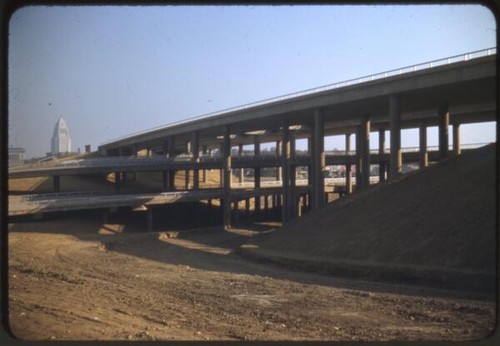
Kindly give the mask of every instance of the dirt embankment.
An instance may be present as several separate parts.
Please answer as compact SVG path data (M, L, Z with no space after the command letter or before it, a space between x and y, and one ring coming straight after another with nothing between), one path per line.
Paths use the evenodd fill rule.
M310 213L271 234L262 237L252 245L245 248L244 253L294 266L354 277L413 282L439 286L494 291L496 262L496 194L495 145L490 145L471 152L445 160L435 165L335 202L316 212Z
M235 229L231 232L144 232L130 227L118 228L100 224L99 219L83 214L80 218L52 220L34 223L12 224L9 230L9 322L14 336L27 340L341 340L460 340L484 338L492 331L495 319L495 302L450 297L448 292L423 290L419 288L348 280L288 270L243 259L234 253L234 249L271 225L252 230Z

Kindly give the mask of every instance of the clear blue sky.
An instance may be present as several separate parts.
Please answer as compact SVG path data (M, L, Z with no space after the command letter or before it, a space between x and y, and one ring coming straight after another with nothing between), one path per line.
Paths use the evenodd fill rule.
M487 8L477 5L328 6L191 6L139 7L27 7L19 10L11 17L9 39L9 145L24 147L28 156L42 156L50 150L50 140L56 120L62 116L67 122L75 151L90 143L94 151L98 144L122 136L172 122L279 95L432 60L496 46L496 23L493 15ZM493 124L461 132L463 142L481 142L494 140L495 133ZM411 131L403 134L403 145L418 145L418 137ZM336 139L329 139L327 148L337 146Z

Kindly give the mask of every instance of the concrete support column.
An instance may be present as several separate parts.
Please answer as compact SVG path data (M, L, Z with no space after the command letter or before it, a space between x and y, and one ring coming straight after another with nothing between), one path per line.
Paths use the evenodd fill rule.
M370 156L369 145L370 127L370 123L369 116L363 116L361 120L361 124L359 126L357 136L356 134L357 140L356 152L357 162L357 190L364 189L369 187L370 181Z
M288 222L291 218L291 197L290 174L290 140L289 121L285 119L282 123L282 140L281 157L282 179L283 202L282 205L282 220L283 224Z
M386 166L385 161L382 161L382 159L385 155L386 151L385 150L385 129L380 129L379 132L379 151L378 149L379 157L379 182L381 182L385 181L386 177Z
M250 212L250 198L246 198L245 201L245 212L248 216Z
M352 187L351 168L351 164L348 162L346 165L345 176L346 174L346 191L348 194L352 193ZM348 155L351 150L351 134L349 133L345 135L345 145L346 155Z
M276 141L276 150L275 148L276 158L278 159L280 158L282 150L281 149L282 145L280 141ZM281 166L277 166L279 167L276 167L276 180L279 181L280 181L282 174L281 170Z
M200 161L199 156L199 131L194 131L192 137L192 147L193 161L197 163ZM199 172L198 165L193 171L193 189L195 190L199 190Z
M202 171L202 182L205 183L207 182L207 171L208 170L204 169ZM203 145L202 150L202 154L204 158L207 154L207 145Z
M189 190L190 173L190 170L186 169L185 172L185 190Z
M121 172L114 172L115 182L115 191L118 192L119 192L121 188L122 182Z
M295 134L293 132L289 135L291 135L290 146L290 156L293 158L295 158L296 154L296 143Z
M449 123L449 111L447 105L442 105L444 106L439 107L438 113L439 119L439 155L440 159L444 159L448 156L449 140L449 133L448 129Z
M54 175L53 178L53 191L56 192L60 192L60 176L56 175Z
M311 144L312 150L312 171L313 194L312 205L313 209L321 208L324 204L325 199L324 188L325 155L324 148L324 121L322 113L320 109L316 109L314 113L314 119L313 132Z
M402 173L402 163L401 140L401 118L399 96L397 95L391 95L389 99L389 107L390 129L390 177L393 178L397 176Z
M260 167L255 167L254 170L254 188L256 189L260 189L261 185L261 171ZM260 143L257 136L255 136L254 143L254 155L256 156L260 156ZM259 197L257 198L256 198L254 207L256 212L259 212L261 208L261 198Z
M421 123L419 129L419 165L420 169L421 169L428 166L428 160L427 139L427 127L425 123Z
M459 155L461 153L460 142L460 123L459 125L458 123L453 125L453 152L455 155Z
M168 171L162 171L163 190L166 191L170 191L171 188L170 183L171 183L170 174L171 172L167 170Z
M244 168L240 168L239 173L239 180L240 184L243 184L244 182ZM240 159L243 155L243 144L240 143L238 146L238 157L240 157Z
M224 190L223 205L223 226L226 230L231 227L231 200L230 196L231 190L231 165L232 167L231 158L230 129L229 124L224 127L224 134L222 151L223 163L223 186Z
M163 147L162 145L163 151L163 155L164 157L168 157L169 149L169 141L170 140L166 139L163 142Z
M175 157L175 136L170 136L168 139L168 157L172 159L172 161ZM175 186L175 182L176 170L169 170L168 177L169 181L168 186L169 184L169 191L175 191L176 187Z

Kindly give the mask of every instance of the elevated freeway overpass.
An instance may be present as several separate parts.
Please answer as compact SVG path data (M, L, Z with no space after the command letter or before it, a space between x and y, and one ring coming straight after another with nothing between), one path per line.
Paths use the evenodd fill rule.
M165 192L173 192L175 171L184 170L193 174L193 192L199 191L200 172L209 169L221 169L221 199L224 211L223 224L228 228L231 223L231 204L237 196L233 193L232 170L254 169L254 188L260 190L262 186L261 170L266 167L277 167L280 182L279 197L282 202L282 221L287 222L296 215L298 190L295 171L302 166L308 169L307 200L312 209L321 208L325 202L325 173L327 165L346 165L346 192L352 192L351 172L355 166L356 189L363 189L370 185L370 165L379 165L379 181L393 178L402 173L403 162L418 162L423 169L431 162L461 153L460 128L462 124L495 121L497 109L496 70L496 47L338 83L237 107L136 133L101 144L98 149L102 161L85 161L58 167L31 167L9 171L9 177L24 177L44 174L56 177L63 175L114 172L118 184L124 171L163 171ZM401 129L418 128L420 141L418 151L404 152L401 146ZM325 150L324 137L344 134L346 143L346 153L329 153ZM437 126L439 130L439 147L430 151L427 142L427 127ZM308 145L307 155L299 155L294 146L297 139L307 139ZM275 155L265 156L260 149L262 143L276 143ZM378 148L374 154L370 149L370 132L379 132ZM253 145L253 156L243 156L244 145ZM356 137L356 150L351 152L351 135ZM147 151L149 158L138 158L139 151ZM453 128L453 143L449 143L449 125ZM389 131L390 150L386 144L386 131ZM255 197L255 208L260 208L260 199ZM237 154L233 152L232 147L238 147Z

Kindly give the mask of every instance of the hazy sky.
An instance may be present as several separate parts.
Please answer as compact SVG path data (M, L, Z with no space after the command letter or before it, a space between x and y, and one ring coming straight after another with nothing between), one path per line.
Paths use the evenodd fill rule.
M69 128L74 151L90 143L94 151L99 143L164 124L263 99L379 72L496 46L496 21L488 9L479 5L373 6L318 6L238 6L90 7L27 7L19 10L11 17L9 39L9 145L24 147L28 156L42 156L50 150L50 140L56 120L63 116ZM462 126L463 143L492 141L495 137L494 127L491 123L481 127ZM402 140L402 146L419 146L416 131L405 131ZM343 146L330 138L326 144L327 149ZM429 141L431 146L437 138L430 129Z

